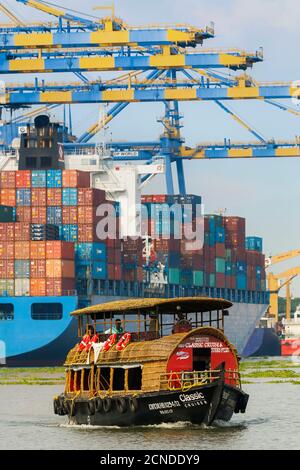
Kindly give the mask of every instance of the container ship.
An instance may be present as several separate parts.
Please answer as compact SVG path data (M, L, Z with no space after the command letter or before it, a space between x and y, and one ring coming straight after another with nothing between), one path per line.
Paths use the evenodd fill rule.
M149 171L149 165L146 169L117 164L102 153L86 149L79 155L73 150L65 151L60 142L72 142L74 139L61 124L51 122L47 116L38 116L32 124L23 124L15 150L3 151L0 160L0 363L7 366L38 366L63 364L65 351L73 346L77 336L77 327L69 314L74 310L116 299L158 297L167 298L201 296L227 299L234 304L225 323L225 334L237 347L239 354L243 353L258 321L265 313L269 304L269 295L266 289L265 261L262 238L246 235L246 222L244 218L207 214L199 220L196 207L203 202L200 196L140 195L136 188L143 171ZM175 238L176 217L167 223L166 211L175 204L181 208L190 207L187 215L183 210L184 223L191 229L202 222L204 243L198 250L187 250L187 240ZM147 210L147 218L136 209L141 225L141 235L135 238L120 236L126 224L128 236L132 231L124 216L124 209L133 200L137 207L140 201ZM116 237L100 237L97 228L104 223L105 216L97 211L102 204L115 215ZM162 164L157 164L158 174Z

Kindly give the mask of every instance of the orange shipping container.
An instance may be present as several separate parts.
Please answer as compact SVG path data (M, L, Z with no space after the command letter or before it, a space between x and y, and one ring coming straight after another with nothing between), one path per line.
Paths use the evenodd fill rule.
M1 205L12 206L16 206L16 190L14 189L1 189L0 194L0 203Z
M32 207L33 206L46 206L47 200L47 192L46 188L33 188L31 192Z
M46 207L32 207L31 210L31 222L34 224L46 224L47 222L47 216Z
M81 243L90 243L94 241L100 240L97 238L96 231L97 226L93 224L78 224L78 242Z
M12 242L6 241L2 241L4 242L0 242L0 259L14 259L14 251L15 253L14 247L14 243Z
M64 188L89 188L90 186L90 174L89 172L85 172L74 170L64 170L62 174L62 183Z
M18 241L16 242L15 243L15 259L18 260L29 260L30 256L30 243L28 242L22 242Z
M75 266L74 261L66 260L51 259L51 260L47 259L46 262L46 278L74 278L75 276Z
M97 206L101 204L106 202L105 191L99 190L100 189L86 188L81 188L79 189L78 190L78 205L81 206Z
M62 189L60 188L48 188L47 191L47 206L61 206L62 204Z
M31 221L31 208L29 207L17 207L16 209L16 213L17 221L20 222L30 223Z
M73 279L54 279L56 278L51 279L47 278L49 279L46 279L46 295L49 296L65 296L74 295L75 291L75 280Z
M46 244L46 259L61 260L74 260L74 244L70 242L54 241L47 241Z
M0 223L0 241L10 241L10 242L14 241L15 237L15 225L17 224L11 223Z
M17 171L16 174L16 188L30 188L31 186L31 171L25 170L21 170L23 171Z
M38 260L31 260L30 263L30 277L33 278L39 278L37 279L45 278L46 274L46 260L40 260L42 259Z
M6 260L0 259L0 279L14 279L14 260Z
M5 189L10 189L8 188L14 189L16 184L15 175L16 177L16 172L14 171L2 171L4 172L0 172L0 188Z
M62 210L62 218L63 224L67 225L72 224L77 224L78 222L78 211L76 206L64 206Z
M46 257L46 243L41 241L42 242L32 242L34 241L30 242L30 259L40 260L44 260Z
M46 296L46 281L45 277L44 279L39 278L37 279L32 278L30 281L30 296L35 297L42 296Z
M18 241L29 241L30 239L30 224L26 223L16 223L14 224L15 230L15 240Z

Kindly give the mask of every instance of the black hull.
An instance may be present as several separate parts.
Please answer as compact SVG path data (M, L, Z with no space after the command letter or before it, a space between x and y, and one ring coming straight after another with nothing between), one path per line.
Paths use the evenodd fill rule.
M214 383L191 390L187 392L164 392L148 394L137 397L135 402L136 406L134 410L130 407L128 398L125 400L126 404L126 409L121 410L117 405L117 401L112 398L110 411L106 412L103 409L95 414L90 414L88 401L77 401L73 408L73 417L69 416L70 423L78 425L111 426L125 427L136 426L158 425L164 423L188 422L197 425L205 424L209 426L216 420L229 421L234 413L241 411L238 404L241 403L241 398L244 394L240 390L225 386L223 383Z

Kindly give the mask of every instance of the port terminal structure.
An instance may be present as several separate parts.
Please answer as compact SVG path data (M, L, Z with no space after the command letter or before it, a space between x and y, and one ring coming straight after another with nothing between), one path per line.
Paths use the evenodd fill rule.
M0 9L12 22L0 25L0 76L17 76L24 74L73 73L77 80L60 83L42 80L37 77L31 82L17 82L3 81L0 96L1 109L10 111L11 117L5 124L21 120L20 116L15 117L13 111L29 108L23 116L31 116L43 109L49 110L60 105L69 105L69 128L71 123L71 105L81 103L104 103L111 106L102 120L98 121L73 142L64 144L65 149L83 154L96 147L90 140L133 102L160 102L165 104L165 114L160 120L164 130L159 139L153 142L124 142L110 143L109 148L114 161L143 162L148 165L164 159L167 191L170 195L174 194L172 166L176 164L179 192L183 195L187 193L184 171L184 160L256 158L291 158L300 156L300 136L291 141L281 141L265 137L230 107L230 102L237 100L259 100L274 108L300 116L300 112L296 107L284 104L281 100L292 99L296 104L300 98L300 84L296 82L257 82L247 71L264 60L264 54L261 48L256 51L247 51L240 49L219 50L202 48L204 42L215 37L214 23L202 28L182 24L168 25L129 26L121 19L116 17L113 6L109 16L101 17L66 9L45 1L27 0L16 0L16 5L23 4L50 15L51 22L27 23L1 2ZM232 118L249 131L255 140L250 142L235 142L225 138L223 142L201 142L194 148L187 146L182 136L182 117L178 104L187 101L213 101L228 117ZM116 78L94 80L88 77L89 72L120 72ZM150 172L142 177L144 184L153 176ZM1 147L5 153L11 143L7 143Z

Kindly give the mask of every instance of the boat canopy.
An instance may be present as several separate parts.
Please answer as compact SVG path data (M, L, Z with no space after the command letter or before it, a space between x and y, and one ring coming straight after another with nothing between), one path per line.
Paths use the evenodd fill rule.
M215 299L203 297L189 297L187 298L163 299L148 298L150 299L132 299L116 301L93 306L73 312L72 315L76 317L91 315L96 316L98 315L120 313L127 314L131 314L135 312L144 313L150 312L160 314L166 313L171 314L177 314L181 312L185 314L198 312L200 313L225 310L233 306L232 302L222 299Z

